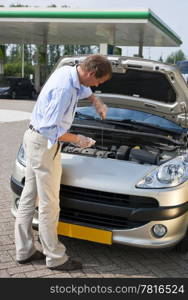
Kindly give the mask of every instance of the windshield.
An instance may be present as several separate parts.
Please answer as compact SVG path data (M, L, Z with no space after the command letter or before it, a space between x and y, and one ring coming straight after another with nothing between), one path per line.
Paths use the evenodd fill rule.
M184 131L185 129L175 123L158 116L151 114L139 111L127 109L118 108L108 107L107 115L105 120L121 121L125 120L129 120L145 124L147 124L162 128L162 129L166 129L178 131ZM83 119L85 115L91 117L91 118L100 119L99 115L96 112L94 108L89 106L90 107L77 107L76 113L77 112L83 115ZM81 116L79 115L75 117L81 118Z
M184 61L177 63L179 69L182 74L188 74L188 61Z

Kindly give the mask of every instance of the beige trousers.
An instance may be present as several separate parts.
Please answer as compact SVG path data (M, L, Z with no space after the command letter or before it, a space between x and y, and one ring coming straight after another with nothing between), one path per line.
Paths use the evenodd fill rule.
M58 144L55 144L51 149L47 149L47 139L38 133L29 129L25 133L23 142L25 147L27 164L26 169L25 185L21 196L15 224L16 260L23 260L30 257L36 250L34 244L32 225L32 221L35 210L37 197L38 197L39 231L40 240L43 248L43 252L46 256L46 265L49 267L53 267L64 263L68 258L65 252L66 250L64 245L58 241L57 231L57 227L59 216L59 194L61 175L62 171L60 149L57 153Z

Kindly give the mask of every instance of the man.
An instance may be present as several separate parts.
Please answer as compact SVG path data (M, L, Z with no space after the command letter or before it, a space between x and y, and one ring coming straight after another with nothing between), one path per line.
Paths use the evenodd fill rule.
M49 269L66 271L79 269L83 268L81 262L73 260L67 256L65 246L58 241L57 232L57 227L59 215L59 192L62 167L61 168L60 142L68 142L73 143L77 146L83 148L91 147L95 142L92 138L69 133L68 131L73 121L78 98L88 98L95 107L102 120L106 117L107 106L91 92L90 86L97 86L110 78L112 71L110 62L104 57L100 55L89 55L79 66L64 66L57 69L49 78L40 93L32 114L31 121L29 128L25 133L23 143L25 148L27 161L25 185L21 196L15 224L16 259L21 265L32 261L46 258L46 264ZM37 250L34 245L32 229L32 221L35 210L37 195L39 200L38 206L39 222L39 234L43 250L43 253Z

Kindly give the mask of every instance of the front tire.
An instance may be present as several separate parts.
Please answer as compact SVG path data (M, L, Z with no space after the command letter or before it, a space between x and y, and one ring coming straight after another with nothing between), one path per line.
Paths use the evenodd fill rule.
M12 91L11 96L12 99L16 99L16 92L14 91Z
M37 96L36 92L34 91L33 90L30 96L31 101L32 100L36 100Z

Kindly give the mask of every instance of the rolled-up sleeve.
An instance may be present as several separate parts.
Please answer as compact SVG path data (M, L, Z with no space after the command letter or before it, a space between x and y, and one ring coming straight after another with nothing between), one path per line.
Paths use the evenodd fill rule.
M79 96L78 94L78 99L82 99L87 98L92 95L92 91L91 88L83 86L82 84L80 87Z

